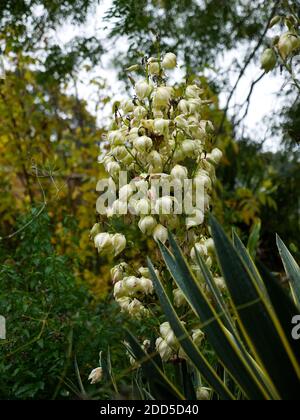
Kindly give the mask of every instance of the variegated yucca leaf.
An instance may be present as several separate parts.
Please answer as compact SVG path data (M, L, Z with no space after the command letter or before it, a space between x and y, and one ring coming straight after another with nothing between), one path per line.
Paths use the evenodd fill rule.
M199 266L204 280L212 296L213 303L208 299L201 283L194 275L171 233L169 237L170 249L160 243L160 250L167 268L174 281L181 290L214 351L219 363L234 386L230 386L207 359L204 353L195 345L172 303L164 283L156 274L152 262L148 263L155 289L164 313L192 366L221 399L237 399L241 397L252 400L279 400L300 399L300 351L299 344L291 338L291 319L297 312L297 307L269 271L262 266L257 268L249 252L235 232L231 242L215 219L211 218L210 222L219 266L228 288L228 295L225 299L217 287L211 274L201 257L196 251ZM291 282L291 287L297 303L299 296L299 267L279 240L282 257ZM153 362L138 346L137 339L131 338L136 358L146 357L146 367ZM161 382L166 381L165 387L169 390L169 380L161 368L159 374Z
M286 246L277 234L277 244L279 251L285 270L290 282L290 285L294 300L300 311L300 269L295 260L291 254Z

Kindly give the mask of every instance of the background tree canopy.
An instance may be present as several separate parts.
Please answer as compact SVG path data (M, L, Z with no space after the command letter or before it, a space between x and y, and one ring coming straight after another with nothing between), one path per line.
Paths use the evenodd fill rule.
M110 96L108 83L93 74L93 70L109 60L112 70L124 83L124 90L132 87L124 69L158 52L174 51L185 64L184 71L189 79L199 75L213 103L208 116L217 127L217 143L225 155L219 173L215 212L228 230L234 225L245 240L251 232L258 232L254 246L260 257L276 271L283 271L276 251L275 232L279 234L296 256L300 259L299 226L299 196L300 186L299 156L300 109L299 94L295 96L281 68L273 71L280 79L278 95L282 104L281 112L261 122L270 130L260 136L244 134L243 127L253 92L265 76L262 71L259 79L249 83L246 103L235 103L235 92L239 82L251 65L260 66L259 59L264 48L273 42L267 31L270 18L288 9L300 17L300 6L298 0L105 0L1 0L0 5L0 261L0 313L8 306L8 316L15 321L22 318L25 306L28 328L23 330L21 324L17 326L8 342L0 347L0 376L19 377L18 362L26 374L15 386L0 381L0 396L12 398L30 398L65 397L76 392L63 382L69 374L75 382L71 360L78 355L82 375L87 369L87 353L97 356L97 348L111 344L107 332L109 321L118 332L124 319L116 316L112 305L111 314L104 313L103 298L111 303L111 287L107 259L99 258L89 239L89 229L95 221L96 181L105 174L103 167L97 164L98 149L106 147L103 138L107 128L102 117L113 108L113 100ZM70 333L85 328L95 338L98 319L104 316L99 341L89 344L85 350L79 345L70 345ZM89 75L97 98L96 112L92 112L90 104L83 100L78 91L83 69ZM43 365L39 351L52 340L53 334L57 334L57 346L53 344L49 360ZM54 364L48 380L40 380L57 355L68 351L72 353L58 366ZM64 44L57 38L57 31L66 23L75 33ZM35 297L46 287L41 278L48 279L52 299L40 303ZM124 369L124 357L120 346L115 349L114 364ZM69 290L72 294L65 319L60 317ZM264 142L279 139L280 147L267 151ZM40 245L30 245L39 229L44 235ZM40 367L37 376L30 381L30 366L35 363ZM91 26L91 16L102 8L96 26ZM27 273L39 273L27 286ZM14 295L24 296L19 306L14 303ZM50 322L46 322L41 336L40 322L49 316ZM60 292L62 299L54 310L53 303ZM230 71L224 64L224 57L229 58ZM93 341L83 334L83 342ZM299 55L294 65L299 67ZM13 348L16 343L18 350L15 354ZM63 371L63 381L58 381Z

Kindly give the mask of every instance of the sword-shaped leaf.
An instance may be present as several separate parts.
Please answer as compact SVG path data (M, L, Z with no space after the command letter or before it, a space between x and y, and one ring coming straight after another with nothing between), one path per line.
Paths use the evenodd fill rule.
M220 396L223 400L233 400L234 397L200 351L197 346L195 346L186 329L180 320L166 293L163 285L157 276L154 268L150 260L148 260L148 265L155 288L157 294L162 307L173 331L179 341L181 346L195 367L202 375L206 381Z
M266 372L278 394L278 398L286 399L299 398L299 390L300 367L296 357L283 330L281 325L272 308L261 291L251 273L245 266L230 240L228 239L223 230L216 220L212 216L211 221L211 226L219 263L233 302L235 306L236 314L238 318L239 324L256 359Z
M222 320L226 315L222 312L218 314L212 306L208 299L199 286L197 281L188 266L180 249L172 235L169 235L169 241L172 247L174 258L164 245L160 245L161 251L167 266L176 283L181 289L190 305L201 321L202 327L215 351L220 360L230 373L234 379L239 385L247 397L254 400L269 398L269 394L263 384L264 382L256 370L250 358L246 356L246 352L243 353L235 341L229 338ZM231 337L235 337L234 328L230 324L228 330L231 331Z
M134 356L137 362L141 364L145 374L149 381L151 385L151 390L153 394L156 393L155 397L164 399L165 400L172 400L176 399L181 400L185 400L185 398L180 392L172 383L164 373L153 360L151 356L144 352L137 339L127 330L127 340Z
M276 240L277 238L277 244L282 261L287 275L290 281L291 287L296 304L300 309L300 269L295 260L284 243L277 234Z

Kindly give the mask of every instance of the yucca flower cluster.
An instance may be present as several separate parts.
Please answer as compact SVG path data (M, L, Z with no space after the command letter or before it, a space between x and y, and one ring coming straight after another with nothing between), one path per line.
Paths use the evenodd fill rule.
M156 348L162 359L162 361L167 362L174 358L187 359L186 355L180 346L180 344L175 335L168 322L166 322L160 325L160 337L156 341ZM199 329L192 330L192 339L196 345L200 347L205 337L203 332ZM181 323L185 326L185 321Z
M206 214L210 208L213 190L216 179L215 169L222 158L222 152L213 146L214 140L214 127L211 121L203 119L203 111L211 101L203 99L204 91L198 83L179 85L168 85L166 73L177 67L177 57L171 52L160 58L151 57L144 62L145 77L136 81L130 76L135 92L132 100L126 100L116 109L115 118L111 128L107 135L109 150L105 156L101 156L101 161L110 177L108 181L108 189L116 193L114 201L105 209L105 216L108 225L111 218L122 217L129 212L143 239L151 238L155 241L164 243L168 242L168 230L172 231L180 242L188 258L195 262L195 246L210 268L214 260L214 247L206 221ZM129 260L114 266L111 271L115 298L122 310L137 318L151 315L143 299L153 295L154 291L148 268L142 266L137 272L132 270ZM127 241L124 235L101 232L100 223L93 227L91 235L100 254L117 256L125 250ZM161 336L156 343L157 350L165 362L176 355L181 357L179 344L170 330L166 333L167 327L165 323L161 327ZM189 179L191 187L184 197L195 205L194 194L197 188L203 193L191 212L177 211L180 206L174 190L182 188ZM186 303L181 290L175 288L173 292L175 305L182 308ZM120 178L123 173L127 174L128 182L120 187ZM152 186L153 181L159 182L163 195L158 194L158 189ZM133 72L141 68L133 65L128 71ZM201 334L200 330L193 333L198 341ZM201 277L198 267L194 264L195 274ZM164 190L170 183L173 188Z

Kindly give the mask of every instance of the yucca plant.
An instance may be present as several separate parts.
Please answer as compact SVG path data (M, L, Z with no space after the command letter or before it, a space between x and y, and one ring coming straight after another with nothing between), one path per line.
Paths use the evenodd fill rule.
M204 351L195 345L173 304L164 281L157 277L152 261L148 261L155 289L166 317L180 344L187 357L187 363L213 391L213 397L226 400L246 399L253 400L300 400L300 344L292 338L292 318L300 312L300 270L289 251L278 236L277 241L278 247L288 277L291 293L283 288L275 277L261 264L255 265L247 249L234 231L232 241L228 238L217 221L212 216L210 223L219 265L227 286L228 294L225 298L216 285L200 254L196 256L211 297L203 291L203 284L194 276L173 236L169 235L170 251L164 244L159 244L161 253L167 268L176 284L182 291L191 309L198 318L209 344L214 350L216 361L212 362ZM187 371L184 376L183 387L179 389L167 375L161 360L155 353L146 352L133 335L128 333L128 341L135 358L139 360L145 374L150 380L149 392L154 398L181 399L194 399L192 380Z

